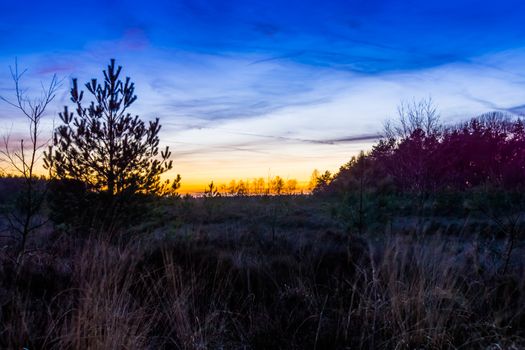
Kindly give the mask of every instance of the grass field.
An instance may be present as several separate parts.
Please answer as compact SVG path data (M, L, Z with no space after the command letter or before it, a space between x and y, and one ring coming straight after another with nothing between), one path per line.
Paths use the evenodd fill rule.
M370 224L360 236L348 228L348 223L338 212L339 202L312 196L243 197L158 199L148 213L148 219L129 227L122 227L112 239L102 231L87 235L67 233L59 227L47 226L32 237L27 253L16 262L3 244L0 271L0 348L27 349L414 349L518 349L525 346L525 277L523 240L515 241L510 259L506 259L508 242L495 223L481 215L463 218L433 218L393 217L388 221Z

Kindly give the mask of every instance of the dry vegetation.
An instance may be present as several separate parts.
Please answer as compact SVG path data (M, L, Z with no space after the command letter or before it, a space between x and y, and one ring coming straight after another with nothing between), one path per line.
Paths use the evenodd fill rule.
M525 346L525 271L521 259L524 247L519 242L506 274L502 272L504 241L467 232L462 235L416 234L407 230L390 231L389 225L358 237L350 236L330 213L330 204L314 197L283 196L230 198L166 199L159 203L143 226L123 229L117 241L105 238L103 232L90 237L60 233L49 228L29 243L34 250L25 255L19 265L9 259L9 252L3 249L0 275L0 347L11 349L287 349L367 348L372 349L456 348L517 349Z

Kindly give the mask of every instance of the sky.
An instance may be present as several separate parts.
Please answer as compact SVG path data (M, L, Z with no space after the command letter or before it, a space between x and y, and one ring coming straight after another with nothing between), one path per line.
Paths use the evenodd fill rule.
M307 181L314 169L335 171L359 151L371 148L385 121L396 117L396 107L402 102L432 97L444 123L453 123L488 111L497 110L520 114L525 111L525 2L506 0L494 1L454 0L432 1L401 0L265 1L206 1L202 0L140 1L20 1L0 0L0 96L13 97L9 69L16 57L20 66L28 69L23 82L30 93L38 94L40 81L47 82L54 73L65 80L42 125L42 138L46 138L58 121L58 112L69 102L68 93L72 77L83 81L102 77L102 71L113 57L123 66L123 73L135 82L138 99L130 111L144 119L161 118L161 144L171 147L174 168L169 175L182 174L183 191L201 190L210 181L227 182L231 179L278 176ZM0 133L24 134L24 118L7 104L0 102Z

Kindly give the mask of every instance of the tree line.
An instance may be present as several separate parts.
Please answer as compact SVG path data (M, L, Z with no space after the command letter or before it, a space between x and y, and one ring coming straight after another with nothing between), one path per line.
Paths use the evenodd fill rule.
M490 112L454 125L446 126L442 124L431 100L424 100L418 103L404 104L400 107L398 121L387 123L381 140L368 152L352 158L348 163L342 166L336 174L320 177L314 191L318 193L331 193L357 189L365 181L365 186L406 193L429 194L441 191L460 191L482 187L507 190L519 189L525 187L525 119L498 112Z
M275 176L266 178L262 177L242 180L242 179L237 180L233 179L227 183L216 184L212 181L205 189L203 194L206 196L241 196L264 195L284 195L299 194L308 192L313 188L307 187L301 187L296 179L286 179L280 176Z

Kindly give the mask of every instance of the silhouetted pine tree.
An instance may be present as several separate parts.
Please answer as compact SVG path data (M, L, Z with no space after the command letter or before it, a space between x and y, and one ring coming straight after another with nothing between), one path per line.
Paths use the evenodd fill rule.
M60 116L63 123L54 131L53 144L45 154L44 160L46 168L58 179L70 179L80 181L85 184L90 191L107 193L112 196L124 193L158 193L162 188L160 175L172 168L169 148L159 152L159 133L161 126L158 118L146 125L138 116L133 116L126 111L138 99L134 93L135 87L128 76L124 81L119 79L122 67L116 67L113 58L104 73L103 84L94 79L84 85L93 97L91 101L84 100L84 91L78 89L77 79L73 79L73 86L71 90L71 99L75 106L75 111L71 113L66 105Z

